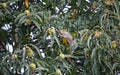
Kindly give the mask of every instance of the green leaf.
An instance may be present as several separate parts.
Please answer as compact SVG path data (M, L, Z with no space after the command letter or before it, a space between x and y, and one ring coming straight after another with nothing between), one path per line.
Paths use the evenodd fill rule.
M95 47L92 51L91 56L91 60L93 61L97 56L97 49Z
M90 34L89 39L88 37L87 44L88 48L90 48L90 43L92 39L93 34Z
M112 65L108 62L104 60L103 61L107 67L108 67L112 74L113 74Z
M23 16L19 19L18 24L18 25L26 22L27 18L26 20L27 16L25 16L27 15Z
M119 65L119 63L114 63L112 67L112 70L116 70L116 69Z
M36 26L39 30L41 30L40 27L41 23L40 25L36 20L32 20L32 21Z
M42 23L42 20L40 16L36 14L33 13L32 16L37 18L40 23Z
M42 57L42 55L39 48L33 44L27 44L33 47L33 49L34 47L41 59Z
M22 13L18 15L14 22L15 23L16 23L20 20L18 19L21 19L21 17L25 16L25 13Z
M58 38L57 39L56 35L53 35L59 47L60 47L60 44Z
M6 60L9 56L10 55L6 55L1 62L0 65L2 65Z
M23 55L22 62L24 62L26 57L26 50L23 50Z

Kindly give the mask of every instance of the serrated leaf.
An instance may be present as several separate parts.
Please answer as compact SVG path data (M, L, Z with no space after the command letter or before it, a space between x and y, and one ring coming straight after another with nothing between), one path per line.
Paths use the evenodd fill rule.
M26 21L28 20L26 17L25 19L18 23L18 24L22 24L27 22Z
M58 38L57 39L56 35L53 35L59 47L60 47L60 44Z
M42 24L42 20L40 16L35 14L32 14L33 17L36 17Z
M21 17L25 16L25 13L22 13L18 15L14 22L17 23Z
M83 29L85 30L81 30L80 33L79 31L80 35L82 35L90 30L86 29Z
M90 47L90 42L92 38L92 35L94 34L91 34L88 38L87 42L87 46Z
M26 20L27 16L25 16L27 15L23 16L19 19L18 24L22 24L22 23L26 22Z
M70 58L78 59L78 57L70 55L65 54L65 57Z
M31 72L29 67L28 66L27 64L26 67L27 65L27 70L25 71L25 75L30 75L31 73L29 72Z
M3 63L4 63L4 62L9 56L10 55L6 55L1 62L0 65Z
M44 40L46 40L47 35L47 33L48 35L47 30L44 35Z
M71 73L71 72L67 64L63 62L64 67L68 70L67 71Z
M40 57L42 57L41 53L39 48L33 44L27 44L33 47L33 49L34 47Z
M82 36L80 40L80 42L82 42L84 38L88 33L87 32L83 34L82 35Z
M22 57L22 62L26 61L25 60L26 54L26 50L23 50L23 56L22 54L23 59Z
M98 54L98 60L101 65L101 61L102 59L101 58L101 54L99 49Z
M33 20L32 21L36 26L40 31L40 25L37 21Z
M108 62L104 60L103 62L104 62L106 66L110 69L111 72L113 72L112 69L112 65Z
M119 63L114 63L112 67L112 70L115 70L119 65Z
M91 60L93 61L97 56L96 57L97 52L96 54L97 50L95 47L92 51L91 56Z

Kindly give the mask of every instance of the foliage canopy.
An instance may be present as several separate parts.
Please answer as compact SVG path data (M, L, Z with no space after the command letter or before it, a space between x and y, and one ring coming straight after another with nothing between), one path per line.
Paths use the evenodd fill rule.
M37 74L42 75L64 75L62 74L69 75L114 75L120 72L120 7L120 1L118 0L0 0L0 56L0 75L33 75ZM76 49L73 55L69 55L70 49L69 45L66 40L66 39L60 37L59 31L60 29L64 29L68 31L74 38L78 42L78 46L79 46L77 50ZM11 52L12 49L8 48L7 49L9 43L13 47L13 51Z

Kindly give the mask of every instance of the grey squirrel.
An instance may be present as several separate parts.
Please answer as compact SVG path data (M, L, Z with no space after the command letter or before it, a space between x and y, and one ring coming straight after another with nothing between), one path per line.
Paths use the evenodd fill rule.
M77 49L78 45L78 43L76 41L69 32L64 29L60 29L62 30L59 30L60 36L66 39L69 44L70 48L70 54L73 54L76 49Z

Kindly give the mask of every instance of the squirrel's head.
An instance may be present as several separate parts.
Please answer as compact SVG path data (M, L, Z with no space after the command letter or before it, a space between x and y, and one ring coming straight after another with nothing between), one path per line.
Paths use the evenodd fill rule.
M58 33L63 34L67 32L65 29L62 29L58 31L60 32Z

